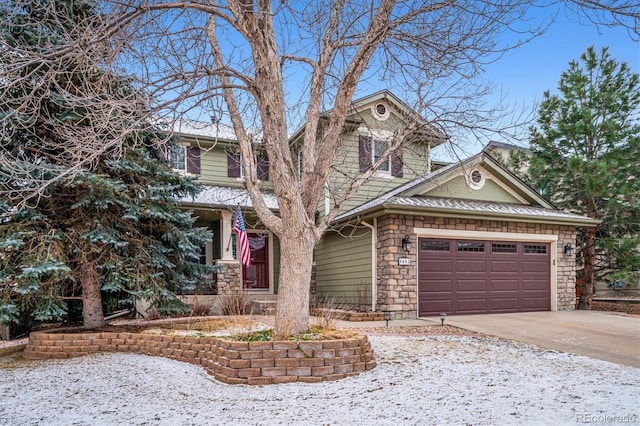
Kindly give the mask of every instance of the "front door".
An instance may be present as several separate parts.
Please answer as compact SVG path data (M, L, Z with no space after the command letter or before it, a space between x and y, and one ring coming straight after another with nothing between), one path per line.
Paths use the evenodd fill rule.
M269 290L269 256L268 249L269 245L268 238L268 234L256 233L248 233L248 238L251 257L251 266L243 265L243 276L244 288L250 290Z

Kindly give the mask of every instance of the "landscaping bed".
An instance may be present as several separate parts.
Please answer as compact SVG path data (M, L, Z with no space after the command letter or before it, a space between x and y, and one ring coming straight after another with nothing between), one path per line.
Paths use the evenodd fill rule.
M104 352L131 352L165 357L201 366L218 380L225 383L257 385L294 382L314 382L334 380L359 374L375 367L376 363L373 350L366 335L360 335L348 330L309 333L293 337L289 340L272 340L268 326L252 319L240 318L236 322L223 319L154 322L112 325L97 330L65 329L32 332L23 357L30 359L62 359Z
M616 302L593 301L592 310L603 311L618 312L636 316L640 315L640 303L634 303L633 301L625 302L627 301Z

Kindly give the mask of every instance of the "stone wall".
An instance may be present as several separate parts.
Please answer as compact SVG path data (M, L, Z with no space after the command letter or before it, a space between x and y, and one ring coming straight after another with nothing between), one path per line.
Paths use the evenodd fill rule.
M575 308L575 260L563 254L564 242L575 241L575 227L566 226L516 222L419 216L410 216L391 214L378 219L377 246L377 262L378 306L381 311L391 311L393 319L415 318L417 311L417 258L418 248L413 228L427 228L474 231L541 234L558 236L557 247L557 310L571 310ZM405 235L410 235L412 242L411 249L408 254L401 249L401 241ZM410 265L404 266L398 265L398 258L405 255L411 259Z
M23 355L29 359L63 359L101 352L132 352L165 357L201 366L218 380L230 384L261 385L294 382L316 382L334 380L359 374L376 366L374 352L366 336L347 339L316 341L284 341L250 342L233 341L212 337L196 337L123 332L73 332L69 331L32 332Z

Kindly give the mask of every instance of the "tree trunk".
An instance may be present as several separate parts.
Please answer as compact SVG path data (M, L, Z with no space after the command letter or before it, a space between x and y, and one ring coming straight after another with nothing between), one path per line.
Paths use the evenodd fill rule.
M81 265L79 269L82 288L83 316L83 328L95 328L104 326L105 323L100 290L101 288L99 275L95 263L91 262L86 262Z
M280 275L278 289L278 299L274 331L277 336L288 336L309 331L309 309L310 287L313 258L313 252L315 245L313 235L310 230L305 232L287 232L280 237Z
M589 310L591 309L592 305L595 281L596 250L595 247L597 227L591 227L586 230L585 237L585 244L582 252L584 263L583 287L578 309Z

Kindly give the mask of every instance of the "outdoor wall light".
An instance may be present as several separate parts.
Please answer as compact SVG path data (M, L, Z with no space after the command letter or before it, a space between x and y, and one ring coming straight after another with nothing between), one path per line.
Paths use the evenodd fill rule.
M384 319L386 322L386 327L388 327L388 323L391 318L391 312L387 311L385 311L384 314Z
M410 251L411 247L411 240L409 236L410 235L405 235L405 236L402 240L402 247L407 253Z
M447 313L440 313L441 326L444 326L444 322L446 318Z
M568 256L572 256L574 253L574 248L571 243L567 243L564 247L564 254Z

